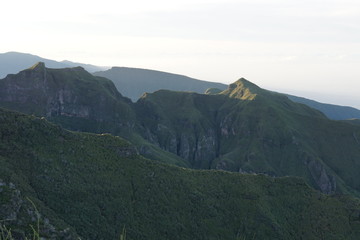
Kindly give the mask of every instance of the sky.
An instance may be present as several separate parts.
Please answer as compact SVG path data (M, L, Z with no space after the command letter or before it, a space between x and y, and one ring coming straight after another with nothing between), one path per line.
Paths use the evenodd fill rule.
M208 0L149 0L103 0L99 1L67 0L58 1L40 0L12 0L1 3L0 24L1 22L0 53L12 51L28 53L55 60L68 60L104 66L119 66L145 68L181 74L203 80L227 83L231 83L243 77L266 89L298 95L324 102L360 107L360 1L356 0Z

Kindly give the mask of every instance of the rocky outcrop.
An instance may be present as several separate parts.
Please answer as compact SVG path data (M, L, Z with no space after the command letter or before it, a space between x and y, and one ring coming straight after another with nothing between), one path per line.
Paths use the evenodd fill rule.
M25 199L20 190L11 182L7 183L0 179L0 218L1 220L0 227L12 230L11 234L14 239L32 239L34 234L31 225L37 231L40 237L51 240L60 239L78 239L78 237L72 229L68 228L62 229L53 225L38 209L38 207L29 198Z
M197 168L210 168L211 162L217 155L217 148L218 140L216 136L216 131L212 129L203 130L199 132L191 132L187 131L177 132L165 126L159 124L155 130L149 129L151 128L146 128L144 138L155 144L161 148L165 150L175 154L186 160L190 163L192 167Z
M317 160L310 157L308 157L305 162L309 170L314 181L320 190L324 193L328 194L332 194L336 192L336 181L335 177L329 174L328 173L323 165Z

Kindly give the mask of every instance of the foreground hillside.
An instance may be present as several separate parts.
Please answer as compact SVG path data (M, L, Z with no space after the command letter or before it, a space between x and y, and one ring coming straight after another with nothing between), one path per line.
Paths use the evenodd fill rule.
M75 239L78 235L85 239L117 239L125 228L127 239L360 239L359 200L343 196L327 196L310 188L302 179L290 177L274 178L262 175L254 175L215 171L193 170L155 163L140 156L132 145L119 137L69 132L42 119L0 109L0 158L1 164L0 219L19 236L31 232L29 224L36 226L36 212L26 199L32 199L40 214L40 235L54 239Z

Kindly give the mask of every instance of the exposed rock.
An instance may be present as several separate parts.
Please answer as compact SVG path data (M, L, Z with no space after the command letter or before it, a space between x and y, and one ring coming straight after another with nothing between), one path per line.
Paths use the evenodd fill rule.
M47 69L43 63L38 63L32 67L16 74L9 75L0 81L0 106L10 107L14 110L17 110L25 113L54 118L60 117L73 118L79 118L97 122L109 121L112 125L133 127L128 118L132 118L132 113L129 99L123 98L117 91L115 87L110 80L94 77L82 68L54 69ZM82 129L80 124L75 130L88 131L87 129Z
M35 230L38 223L40 231L38 235L47 237L40 239L47 239L51 240L60 239L79 239L69 228L61 229L56 228L48 219L42 215L29 199L24 199L24 196L22 196L21 191L16 188L15 184L11 183L11 182L7 184L0 179L1 198L0 199L0 217L2 226L11 226L12 235L14 239L29 239L29 236L33 233L30 225L35 226Z
M311 160L307 160L307 166L313 178L313 179L319 188L322 192L327 194L331 194L335 193L336 189L336 180L334 176L328 174L325 169L323 165L318 161L314 159L309 159Z

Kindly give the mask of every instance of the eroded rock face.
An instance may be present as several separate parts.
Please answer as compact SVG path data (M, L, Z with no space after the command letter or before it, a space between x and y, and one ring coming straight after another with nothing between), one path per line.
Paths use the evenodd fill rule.
M78 117L85 118L89 118L91 110L90 106L83 105L78 102L78 98L75 93L74 93L69 89L61 89L56 91L53 95L48 97L46 107L47 110L45 115L48 117L57 116Z
M0 100L6 102L16 102L22 104L26 104L30 103L37 104L45 104L48 93L48 87L46 70L44 64L39 64L32 69L22 71L18 74L11 74L1 81L0 96ZM28 93L38 93L36 94L30 94Z
M216 157L217 145L217 141L216 132L214 129L210 129L204 130L199 133L195 132L177 132L165 126L158 127L154 130L149 129L151 128L146 128L144 136L146 139L155 144L163 149L175 154L179 156L184 159L188 160L194 168L209 168L212 160Z
M310 158L306 159L306 164L316 184L322 192L328 194L332 194L336 192L336 181L335 177L327 173L327 172L324 166L318 161L314 159Z
M131 125L129 118L131 118L132 112L130 105L131 101L121 96L117 91L111 81L106 79L95 77L80 67L64 69L47 69L43 63L39 63L31 68L27 69L16 74L9 75L0 81L0 106L26 113L50 118L54 117L77 118L100 122L110 121L114 124L127 126Z

